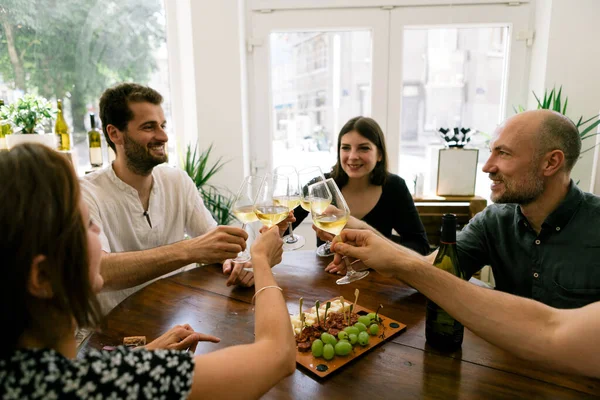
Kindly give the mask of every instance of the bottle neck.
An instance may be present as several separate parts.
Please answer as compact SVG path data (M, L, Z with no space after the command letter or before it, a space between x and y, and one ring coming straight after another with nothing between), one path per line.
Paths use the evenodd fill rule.
M442 227L441 238L441 243L448 244L456 244L456 219L444 219Z

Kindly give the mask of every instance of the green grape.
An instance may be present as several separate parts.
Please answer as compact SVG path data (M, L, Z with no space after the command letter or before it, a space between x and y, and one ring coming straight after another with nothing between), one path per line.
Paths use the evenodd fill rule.
M358 334L360 331L357 327L353 326L349 326L344 329L344 331L348 333L349 335L352 334L358 335Z
M370 318L366 315L362 316L360 316L357 321L367 326L371 324L371 318Z
M312 344L311 348L313 356L316 357L321 357L323 354L324 343L320 339L316 339Z
M325 344L323 350L323 356L325 360L332 360L335 354L334 346L330 344Z
M378 324L373 324L369 327L369 331L370 335L374 335L372 336L378 335L379 331L379 327Z
M359 333L367 330L367 329L366 325L360 322L358 322L353 326L356 327L359 331Z
M337 342L336 338L332 335L326 332L323 332L321 335L321 339L324 343L329 344L330 344L334 347Z
M377 322L380 322L381 320L380 316L375 313L370 313L366 315L369 317L373 322L373 320L377 320Z
M341 340L347 340L348 338L348 333L344 331L340 331L338 334L338 339Z
M358 343L362 346L366 346L369 342L369 334L365 331L363 331L359 333L358 338Z
M352 346L348 341L344 340L340 340L335 346L335 354L339 356L346 356L350 353L352 349Z
M349 340L352 345L356 344L358 340L358 334L351 333L350 335L349 333Z

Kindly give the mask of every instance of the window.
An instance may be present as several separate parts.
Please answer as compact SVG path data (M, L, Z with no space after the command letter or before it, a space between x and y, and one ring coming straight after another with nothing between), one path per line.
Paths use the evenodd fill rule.
M167 120L170 120L170 100L165 29L165 14L163 0L124 0L120 1L70 0L54 2L51 7L38 0L19 0L0 7L0 94L7 103L13 102L25 93L39 94L54 102L58 99L63 99L66 120L72 130L74 146L80 169L87 169L89 165L86 133L89 129L89 112L98 113L98 103L101 93L108 87L116 83L128 81L149 85L160 92L165 98L163 106ZM176 159L174 137L170 135L169 150L172 161Z
M362 112L370 112L371 52L371 31L316 32L276 32L271 34L271 51L272 95L271 102L274 119L273 168L285 164L291 164L300 168L304 166L319 165L323 171L329 171L336 160L336 141L339 130L348 119Z
M403 73L399 173L409 181L420 172L425 172L425 190L435 194L438 150L444 147L437 131L441 128L465 127L484 134L477 134L472 137L472 144L480 145L476 194L487 198L489 194L489 181L481 169L490 154L485 146L486 136L492 133L502 118L503 94L506 84L508 48L506 41L508 34L508 26L448 27L404 28L403 61Z

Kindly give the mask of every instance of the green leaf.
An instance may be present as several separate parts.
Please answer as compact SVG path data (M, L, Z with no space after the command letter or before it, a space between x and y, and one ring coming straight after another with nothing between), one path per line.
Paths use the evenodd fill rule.
M581 132L580 131L580 136L582 139L585 138L588 133L592 131L600 124L600 120L599 120L597 121L596 121Z
M538 105L537 107L538 109L542 109L543 108L539 98L538 97L535 92L532 91L533 94L536 100ZM544 101L545 101L546 95L545 93L544 97Z
M555 98L552 108L553 111L560 112L561 110L561 103L562 85L559 89L558 93Z

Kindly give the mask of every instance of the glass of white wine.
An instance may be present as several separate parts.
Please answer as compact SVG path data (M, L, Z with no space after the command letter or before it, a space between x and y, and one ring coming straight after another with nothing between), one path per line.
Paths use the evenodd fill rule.
M275 169L274 173L288 178L288 186L287 195L276 199L280 204L288 207L290 212L300 205L301 200L302 199L298 173L295 167L291 166L280 166ZM292 224L288 222L289 234L283 237L283 250L295 250L304 246L305 242L305 238L299 234L294 234Z
M339 235L347 223L350 216L350 211L340 190L334 180L330 178L323 182L319 182L309 186L309 194L311 202L311 212L313 216L313 222L318 228L334 235ZM369 274L369 271L355 271L350 264L346 262L347 270L346 275L335 282L340 285L347 284L365 277ZM330 202L328 202L328 194L330 197Z
M302 168L298 173L302 195L301 200L301 206L306 212L311 212L311 206L308 186L318 182L324 182L326 178L324 176L320 167L316 166ZM317 248L316 252L318 256L325 257L329 256L332 254L329 249L330 242L328 241Z
M246 225L258 220L258 219L254 211L254 203L264 177L261 177L252 175L245 178L238 191L232 203L231 210L233 214L242 224L242 229L246 229ZM249 246L242 252L240 252L233 262L238 263L243 263L249 261L251 258L249 250Z
M275 174L267 174L263 180L254 203L254 211L259 221L269 228L285 220L289 213L289 207L286 205L282 205L278 199L283 198L288 194L288 178L284 176Z

